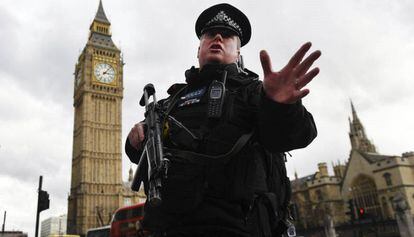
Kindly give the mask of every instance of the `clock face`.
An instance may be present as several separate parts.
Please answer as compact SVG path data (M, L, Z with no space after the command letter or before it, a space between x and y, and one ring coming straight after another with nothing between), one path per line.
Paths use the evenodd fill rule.
M114 68L110 65L105 63L99 63L95 65L94 73L96 78L101 82L106 83L111 83L115 78L115 72Z

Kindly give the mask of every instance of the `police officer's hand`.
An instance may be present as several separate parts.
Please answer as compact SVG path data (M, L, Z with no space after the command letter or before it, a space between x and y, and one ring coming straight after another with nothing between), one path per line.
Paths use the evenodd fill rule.
M140 150L142 147L142 142L143 142L145 138L144 131L144 126L143 122L141 122L134 125L128 135L128 138L130 143L135 149Z
M312 53L302 61L305 55L312 45L309 41L300 48L290 60L288 64L281 70L277 72L273 72L270 58L266 51L262 50L260 53L260 58L264 74L263 85L264 91L267 97L277 102L287 104L292 104L304 97L309 93L309 89L301 89L305 86L319 73L319 68L315 68L309 71L310 68L316 59L318 59L321 54L319 50L315 51Z

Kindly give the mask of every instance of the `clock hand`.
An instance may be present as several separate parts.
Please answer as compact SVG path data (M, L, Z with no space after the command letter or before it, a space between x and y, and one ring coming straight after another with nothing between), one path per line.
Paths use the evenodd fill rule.
M102 73L105 74L112 68L108 68L107 70Z

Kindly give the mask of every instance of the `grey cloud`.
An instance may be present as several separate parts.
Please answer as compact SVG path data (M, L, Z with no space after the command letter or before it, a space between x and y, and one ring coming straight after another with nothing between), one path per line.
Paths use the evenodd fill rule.
M15 63L15 55L18 50L18 42L17 44L18 37L17 33L20 26L16 18L5 8L0 8L0 35L3 37L0 37L0 43L2 46L1 51L2 57L0 57L0 72L7 73L11 73L7 69Z
M313 49L322 49L322 56L315 65L321 68L321 73L309 86L311 93L303 102L314 115L319 131L319 137L308 148L292 152L293 157L287 162L289 174L293 175L295 168L300 176L315 172L319 161L346 160L349 154L348 123L347 119L350 114L349 98L353 100L369 135L382 152L389 154L398 154L410 148L409 138L414 135L412 125L413 115L408 108L414 101L411 91L413 85L411 80L414 48L411 43L414 36L412 16L413 2L408 0L398 2L385 0L375 1L288 1L242 2L233 0L229 2L246 12L252 22L253 32L251 43L242 49L247 67L261 75L261 67L258 55L259 50L263 48L269 51L275 71L282 67L301 44L309 40L313 42ZM2 161L0 184L3 188L7 182L20 186L16 194L0 194L0 203L7 206L16 206L13 210L25 220L12 219L15 226L29 232L33 231L32 212L24 213L31 206L17 207L15 202L23 203L24 198L32 199L33 195L23 190L32 189L40 173L44 173L44 184L53 198L51 209L45 216L62 214L66 208L66 199L69 188L72 141L73 111L72 102L74 66L80 51L86 43L90 24L97 9L98 1L65 1L45 0L32 6L30 1L0 2L0 43L2 47L0 61L0 144L0 157ZM143 108L138 106L143 86L150 81L157 87L158 98L165 97L168 86L175 82L184 82L183 71L197 62L196 53L198 42L194 32L194 21L201 11L216 2L212 1L190 1L183 5L182 1L176 0L166 2L146 1L121 1L103 0L104 7L113 29L113 40L122 50L126 64L124 70L123 135L124 140L133 123L143 119ZM129 162L123 153L124 175L129 168Z

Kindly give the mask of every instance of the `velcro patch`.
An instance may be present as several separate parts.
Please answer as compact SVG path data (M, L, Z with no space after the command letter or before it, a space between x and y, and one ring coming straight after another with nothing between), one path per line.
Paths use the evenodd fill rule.
M179 104L178 103L178 107L181 107L197 103L201 102L199 101L201 100L197 98L193 98L188 100L187 100Z
M195 98L199 98L203 96L206 90L206 87L203 87L203 88L193 91L189 92L180 98L182 100L187 100Z

